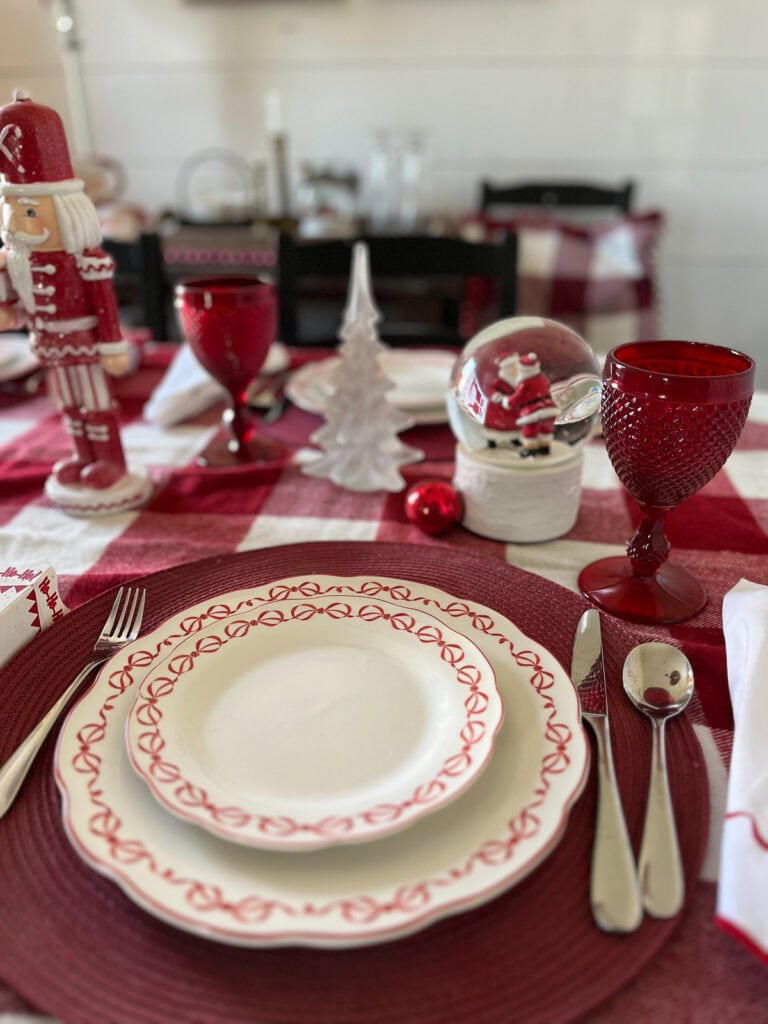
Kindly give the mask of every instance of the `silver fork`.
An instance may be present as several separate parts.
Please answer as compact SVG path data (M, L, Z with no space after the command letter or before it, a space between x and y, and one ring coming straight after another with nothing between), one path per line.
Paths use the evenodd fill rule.
M73 694L94 668L103 663L126 644L136 639L139 635L144 611L146 592L143 588L125 589L120 587L108 617L95 644L89 661L55 703L0 768L0 818L4 816L12 804L44 740Z

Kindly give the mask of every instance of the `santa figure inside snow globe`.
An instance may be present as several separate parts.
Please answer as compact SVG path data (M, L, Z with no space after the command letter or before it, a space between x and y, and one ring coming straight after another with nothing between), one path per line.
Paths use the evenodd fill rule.
M600 365L590 346L571 327L539 317L512 317L488 326L468 342L454 369L448 399L450 423L457 440L455 486L462 492L465 508L464 525L472 531L498 540L527 542L551 539L570 531L577 517L584 446L592 432L598 415L600 392Z

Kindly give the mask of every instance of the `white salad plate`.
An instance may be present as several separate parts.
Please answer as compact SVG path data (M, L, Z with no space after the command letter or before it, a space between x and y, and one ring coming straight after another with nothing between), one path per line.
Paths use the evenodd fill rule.
M149 913L184 930L222 942L254 947L296 945L341 948L386 941L410 934L443 917L483 904L522 880L555 848L566 828L569 813L586 780L588 748L572 683L555 657L498 613L423 584L378 577L300 576L197 603L115 655L69 713L59 735L55 757L56 779L63 797L62 819L73 846L88 864L120 885L128 896ZM155 666L171 658L175 646L216 622L230 621L285 598L316 600L326 595L358 596L392 602L402 609L421 609L472 640L492 664L506 711L490 762L472 786L442 809L413 823L410 827L372 843L339 845L307 852L264 850L229 842L166 812L129 764L125 742L126 723L139 688Z
M0 335L0 382L14 380L31 372L40 366L39 361L31 351L27 335L5 333Z
M386 396L389 403L407 413L415 423L423 424L444 422L447 418L446 399L456 354L441 350L405 349L385 349L379 357L382 372L394 385ZM334 387L334 373L341 363L342 357L334 356L323 360L309 362L295 372L286 384L286 394L293 403L304 410L317 414L324 414Z
M155 665L145 676L128 719L126 739L130 761L156 797L168 810L229 840L266 848L305 850L339 843L372 840L407 826L456 798L486 766L504 713L490 664L472 641L425 612L366 597L331 595L278 601L214 623L180 643L169 658Z

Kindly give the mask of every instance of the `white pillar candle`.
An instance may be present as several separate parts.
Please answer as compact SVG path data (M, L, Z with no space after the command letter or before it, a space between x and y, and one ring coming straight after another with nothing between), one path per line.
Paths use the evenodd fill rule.
M277 91L273 90L266 93L265 102L266 128L268 136L272 137L283 134L282 112L281 97Z

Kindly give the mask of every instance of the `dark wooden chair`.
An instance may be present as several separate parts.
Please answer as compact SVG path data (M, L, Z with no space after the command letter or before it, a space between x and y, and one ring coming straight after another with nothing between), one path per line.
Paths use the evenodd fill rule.
M630 180L615 188L586 182L567 182L557 181L522 183L511 185L501 185L485 180L480 183L480 211L487 214L492 208L513 206L517 207L532 206L550 208L570 207L575 208L611 208L624 214L630 213L635 183Z
M102 242L102 248L115 260L115 272L113 283L121 314L130 325L150 328L153 339L166 341L169 337L169 325L168 306L170 299L170 287L166 279L160 234L152 232L141 233L137 241L123 242L105 238Z
M365 241L368 247L374 298L383 315L379 327L381 339L391 345L462 345L465 340L459 326L465 283L468 278L489 278L494 281L498 317L515 315L517 237L510 233L502 242L478 244L458 239L419 235L403 236L373 236L352 240L299 240L289 234L281 234L278 248L279 336L286 344L335 344L338 340L354 241Z

